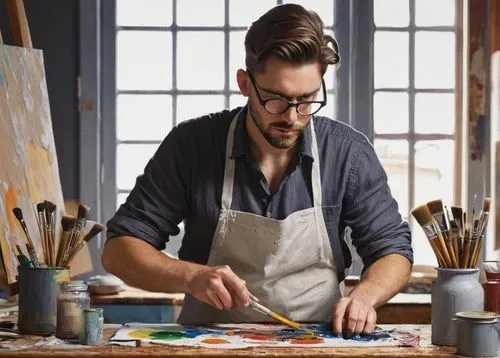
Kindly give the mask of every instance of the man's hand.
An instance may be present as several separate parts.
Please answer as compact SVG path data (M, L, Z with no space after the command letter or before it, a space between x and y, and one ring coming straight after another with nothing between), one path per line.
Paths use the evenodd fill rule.
M241 279L232 271L228 265L212 267L208 266L202 266L194 272L187 284L187 292L199 300L207 303L219 309L229 310L235 307L237 302L248 307L250 294L246 286L246 282Z
M338 333L347 332L347 336L357 335L364 333L371 333L375 328L377 315L373 305L366 300L359 297L344 297L339 300L334 307L333 314L333 332Z

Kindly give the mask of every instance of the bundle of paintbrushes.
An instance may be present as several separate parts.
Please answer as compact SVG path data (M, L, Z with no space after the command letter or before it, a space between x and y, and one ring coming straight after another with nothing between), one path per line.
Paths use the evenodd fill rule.
M487 227L491 202L491 198L485 197L483 203L483 208L477 217L474 202L472 208L472 216L468 223L466 212L461 207L455 206L451 206L450 210L444 205L441 200L434 200L413 209L411 213L422 228L436 256L439 266L445 268L473 268L477 267L478 260L480 255Z
M17 207L13 209L13 213L19 222L27 240L26 247L28 255L24 254L21 245L16 245L19 264L23 266L44 267L64 267L69 266L71 262L82 248L93 238L106 228L101 224L87 221L87 219L90 209L87 205L79 204L77 217L63 215L61 219L62 233L58 241L56 238L56 205L49 201L44 201L36 205L36 216L38 228L38 236L30 235L28 228L24 219L22 210ZM34 240L38 241L41 255L37 254L37 247Z

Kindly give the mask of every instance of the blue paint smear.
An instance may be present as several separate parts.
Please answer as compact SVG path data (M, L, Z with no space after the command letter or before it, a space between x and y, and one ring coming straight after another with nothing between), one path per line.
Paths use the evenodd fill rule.
M221 330L211 329L199 327L193 327L191 328L186 328L181 332L188 338L194 338L200 335L210 334L223 335L225 334L225 331Z
M370 334L353 335L353 336L349 338L341 333L334 333L332 330L332 322L324 322L326 323L312 324L305 326L305 328L315 331L320 337L327 338L340 338L348 340L363 341L374 341L391 338L390 331L384 330L378 328Z

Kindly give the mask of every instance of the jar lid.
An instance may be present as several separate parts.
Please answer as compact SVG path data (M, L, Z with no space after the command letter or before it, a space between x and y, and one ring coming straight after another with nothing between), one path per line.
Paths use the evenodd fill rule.
M494 312L482 311L470 311L466 312L459 312L455 314L456 317L470 320L487 321L495 320L496 319L500 317L500 315Z
M88 287L88 285L83 281L71 281L64 283L61 288L64 291L86 291Z

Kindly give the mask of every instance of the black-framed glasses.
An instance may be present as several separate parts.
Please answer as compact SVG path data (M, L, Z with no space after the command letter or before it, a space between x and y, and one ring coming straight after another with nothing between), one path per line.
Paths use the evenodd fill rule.
M269 114L281 114L287 111L290 107L294 107L299 115L306 116L312 115L316 113L323 107L327 104L327 100L325 83L323 77L321 83L323 90L323 101L308 101L292 102L285 98L281 97L275 97L263 100L260 90L252 73L247 70L250 79L253 85L256 90L256 93L260 103Z

